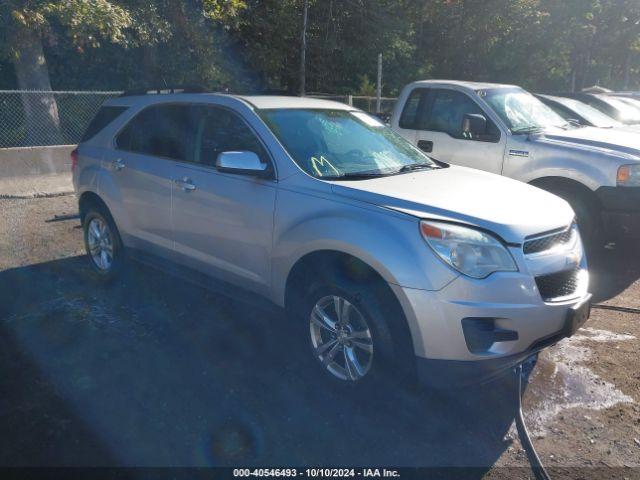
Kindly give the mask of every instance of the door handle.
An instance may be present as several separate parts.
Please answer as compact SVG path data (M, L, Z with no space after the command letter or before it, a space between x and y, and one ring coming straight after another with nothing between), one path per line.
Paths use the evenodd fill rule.
M421 140L419 140L417 144L418 148L425 152L429 153L433 151L433 141Z
M177 179L176 178L175 183L179 185L184 192L188 192L196 190L196 187L191 179L187 177L183 177L182 179Z
M114 170L119 171L126 167L122 159L120 158L119 158L112 162Z

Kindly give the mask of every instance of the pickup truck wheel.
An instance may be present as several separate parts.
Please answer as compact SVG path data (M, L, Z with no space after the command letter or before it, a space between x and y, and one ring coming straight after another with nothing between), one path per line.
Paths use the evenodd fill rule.
M399 334L395 336L391 326L394 321L399 321L397 309L388 307L383 296L374 289L339 282L332 285L319 285L312 289L307 296L303 310L303 317L308 323L307 333L312 354L327 379L336 386L352 387L379 384L383 379L398 380L411 368L407 364L413 355L412 345L404 345ZM393 313L393 317L384 317Z
M596 202L580 191L576 191L568 188L560 188L550 191L568 202L574 210L582 239L587 247L597 247L602 241L602 226L600 216L600 209Z
M123 249L118 231L110 215L99 208L91 207L84 216L83 227L85 248L93 271L97 279L101 281L107 282L113 279L122 268L123 258Z

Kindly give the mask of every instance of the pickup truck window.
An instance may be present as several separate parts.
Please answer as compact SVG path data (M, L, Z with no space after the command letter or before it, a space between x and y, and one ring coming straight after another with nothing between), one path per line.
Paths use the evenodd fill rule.
M389 128L377 122L365 121L358 116L362 113L339 110L316 109L266 109L260 111L260 115L294 160L304 171L317 178L348 179L356 177L363 178L400 173L420 167L431 168L438 168L437 164Z
M427 89L422 89L414 89L408 97L403 109L399 122L399 127L406 129L417 129L418 112L420 111L420 102L424 103L426 100Z
M513 133L527 133L553 126L562 128L566 123L563 118L528 92L516 87L517 88L499 88L484 90L478 92Z
M480 107L464 93L447 89L424 89L420 88L414 90L407 99L399 123L400 128L448 133L452 138L468 140L494 142L499 140L500 136L499 130L491 120L487 119L485 133L470 137L468 133L464 134L462 130L464 115L469 114L479 114L487 117Z
M442 89L433 89L433 99L424 130L447 133L453 138L470 140L485 141L496 141L499 137L499 131L488 118L487 125L485 133L472 138L464 135L462 129L463 119L466 114L478 114L486 116L482 109L465 94L454 90Z

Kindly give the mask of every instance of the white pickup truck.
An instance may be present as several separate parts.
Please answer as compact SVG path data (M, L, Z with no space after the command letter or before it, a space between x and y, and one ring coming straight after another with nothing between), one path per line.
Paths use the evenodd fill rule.
M579 126L567 122L531 94L517 86L456 81L425 80L412 83L404 88L396 104L390 122L393 129L435 159L443 162L475 168L510 177L534 185L558 195L568 201L575 211L583 236L593 242L623 237L640 238L640 134L611 129Z

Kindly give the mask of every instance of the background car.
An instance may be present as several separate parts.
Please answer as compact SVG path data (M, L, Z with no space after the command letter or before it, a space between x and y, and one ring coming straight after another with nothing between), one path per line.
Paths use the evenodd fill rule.
M575 99L587 104L597 109L618 121L626 125L635 125L640 124L640 109L623 101L622 99L606 94L596 94L581 92L575 92L573 93L558 93L554 96L566 97Z
M586 243L598 248L607 239L640 238L640 135L623 131L577 126L570 123L524 89L513 85L443 80L424 80L411 83L403 89L392 115L391 126L408 140L439 160L504 175L539 187L566 199L575 210L580 228Z
M540 94L536 94L537 98L552 109L567 121L574 120L578 121L580 125L591 126L601 128L613 128L635 132L640 132L640 126L636 125L626 125L618 121L599 110L581 101L571 98Z

